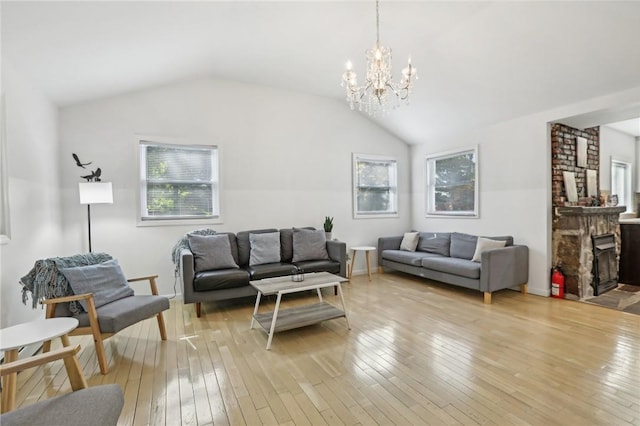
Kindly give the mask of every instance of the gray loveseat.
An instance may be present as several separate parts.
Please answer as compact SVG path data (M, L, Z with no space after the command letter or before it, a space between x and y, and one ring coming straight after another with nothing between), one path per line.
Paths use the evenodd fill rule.
M417 246L414 251L400 249L404 236L382 237L378 239L378 264L381 273L387 268L446 283L481 291L484 295L484 303L491 303L491 295L493 291L521 286L522 292L526 294L529 268L528 263L528 246L514 245L512 236L492 237L481 237L481 247L478 246L479 237L458 232L446 233L420 232ZM504 241L505 246L501 248L487 248L486 240ZM477 261L472 260L478 248Z
M257 291L249 285L249 281L295 274L299 269L305 272L327 272L346 277L346 243L338 241L324 241L320 251L306 251L305 257L293 252L300 247L302 236L312 232L316 238L321 233L324 240L324 232L308 228L268 229L251 230L235 233L218 233L214 235L227 235L233 263L209 269L198 268L198 254L194 255L191 247L181 249L179 259L179 273L181 280L184 303L196 303L196 316L201 317L201 302L224 300L255 295ZM275 237L279 259L256 259L256 234L267 234ZM296 244L294 248L294 231ZM312 253L318 253L315 257ZM217 252L217 256L222 254ZM273 262L268 260L278 260Z

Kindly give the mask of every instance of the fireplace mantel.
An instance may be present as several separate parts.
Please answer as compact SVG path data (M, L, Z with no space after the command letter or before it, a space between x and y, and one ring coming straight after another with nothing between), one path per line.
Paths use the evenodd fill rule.
M604 207L594 207L572 206L566 206L564 207L556 207L555 212L557 216L564 216L587 215L618 215L621 213L626 211L626 206Z

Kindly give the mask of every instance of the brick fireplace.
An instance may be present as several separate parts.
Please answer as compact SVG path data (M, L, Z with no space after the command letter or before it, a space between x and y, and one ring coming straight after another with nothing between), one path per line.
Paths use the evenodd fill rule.
M599 127L578 130L562 124L556 123L551 126L552 180L552 199L553 211L552 234L552 264L560 267L565 276L565 299L584 300L611 289L618 276L618 265L621 245L619 216L626 208L621 206L611 207L599 205L601 197L587 198L587 172L596 173L597 195L602 195L599 186L599 156L600 152ZM568 203L568 195L564 180L564 172L574 173L578 202ZM578 137L586 141L586 160L580 165L578 159ZM607 234L615 245L615 251L604 254L600 243ZM599 281L603 281L601 287L597 287ZM594 247L594 241L599 242Z

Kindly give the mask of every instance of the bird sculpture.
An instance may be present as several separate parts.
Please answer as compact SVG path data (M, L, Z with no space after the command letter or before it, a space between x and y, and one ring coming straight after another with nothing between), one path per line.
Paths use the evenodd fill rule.
M74 153L72 153L72 155L78 167L86 168L85 166L93 164L91 163L93 162L83 163L81 162L78 156Z
M100 178L101 174L101 170L102 169L98 168L94 171L92 171L92 173L90 175L80 176L85 179L89 182L93 181L94 182L100 182L101 180Z
M87 182L100 182L101 180L101 170L100 168L96 168L96 170L91 172L91 174L82 176L80 177L87 180ZM92 162L82 163L79 158L75 153L72 153L72 157L73 157L75 161L77 166L86 169L86 167L84 167L92 164Z

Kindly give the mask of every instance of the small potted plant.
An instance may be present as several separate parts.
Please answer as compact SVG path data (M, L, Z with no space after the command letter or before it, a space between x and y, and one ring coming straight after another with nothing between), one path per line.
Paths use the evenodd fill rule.
M325 219L323 226L325 232L326 240L331 240L332 236L333 222L333 217L326 216Z

